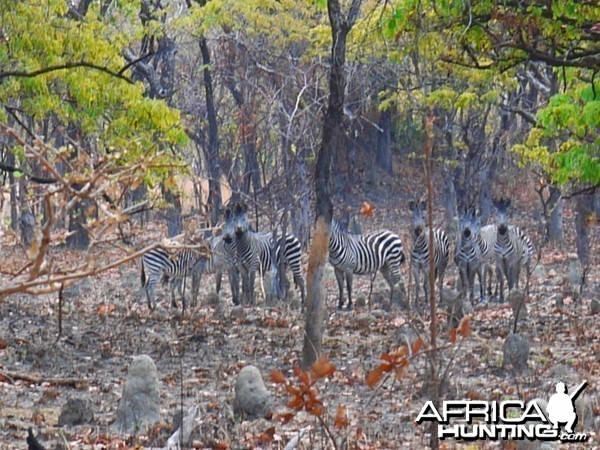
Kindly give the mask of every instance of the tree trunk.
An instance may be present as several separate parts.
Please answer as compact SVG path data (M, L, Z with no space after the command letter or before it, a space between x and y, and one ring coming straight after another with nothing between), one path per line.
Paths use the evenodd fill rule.
M163 196L168 206L166 210L165 217L167 225L167 236L170 237L176 236L182 233L182 219L181 215L182 209L180 196L175 193L170 189L163 188Z
M548 203L548 208L550 208L550 215L548 219L547 227L548 239L554 243L563 243L563 231L562 227L563 223L563 202L560 191L555 186L549 186L550 196Z
M81 249L80 250L88 248L90 241L89 235L84 225L87 218L93 216L90 213L90 208L94 210L94 206L92 202L88 200L82 200L72 208L69 214L69 230L70 234L67 236L66 243L67 248Z
M361 0L352 0L348 16L344 18L340 8L339 0L327 0L328 11L332 34L332 58L329 79L329 91L328 106L324 117L322 139L317 157L315 175L316 210L317 224L310 252L307 276L307 304L305 334L303 350L302 367L308 369L322 354L322 340L324 325L323 321L326 299L323 284L323 273L328 257L328 248L331 222L333 215L330 187L331 164L336 144L340 142L341 134L340 125L342 121L346 79L344 70L346 54L346 38L356 19L361 2Z
M199 43L204 67L203 71L206 100L207 116L209 132L208 146L206 150L207 156L207 163L209 175L209 191L208 202L211 208L211 225L214 226L218 223L222 204L222 198L220 180L219 146L216 113L214 102L213 86L210 65L210 53L205 36L200 36Z
M576 213L575 224L577 236L576 241L577 253L581 266L584 270L590 263L590 228L593 222L594 206L594 195L590 195L582 194L577 197L576 206Z

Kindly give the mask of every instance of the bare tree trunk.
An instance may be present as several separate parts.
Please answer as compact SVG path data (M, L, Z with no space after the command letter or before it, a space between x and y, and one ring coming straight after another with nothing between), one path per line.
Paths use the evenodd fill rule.
M342 121L346 79L344 70L346 55L346 38L357 17L362 0L353 0L347 18L343 17L339 0L328 0L327 4L332 34L332 59L329 77L329 91L328 105L324 118L322 140L316 162L315 181L317 225L310 252L307 280L307 304L305 334L303 350L302 367L308 368L322 355L323 322L326 299L323 284L323 273L328 257L330 226L333 215L333 207L331 199L330 186L331 165L336 143L340 142L341 132L339 125Z
M576 204L576 213L575 224L577 236L576 241L577 253L581 266L584 270L590 262L590 227L593 222L594 206L594 195L581 194L577 197Z
M180 196L169 189L163 188L163 196L168 206L165 216L167 225L167 234L169 238L181 234L182 230L182 221L181 212L182 212Z
M209 175L209 191L208 202L211 207L211 225L215 226L218 222L222 205L222 198L220 180L220 171L219 150L218 131L214 101L213 86L210 64L210 53L205 36L199 37L199 44L202 56L204 67L203 71L206 100L207 115L209 131L209 135L207 151L207 163Z
M550 209L550 215L548 219L547 230L549 241L556 243L562 243L563 239L563 202L560 191L555 186L549 186L550 193L550 197L548 201L548 206Z

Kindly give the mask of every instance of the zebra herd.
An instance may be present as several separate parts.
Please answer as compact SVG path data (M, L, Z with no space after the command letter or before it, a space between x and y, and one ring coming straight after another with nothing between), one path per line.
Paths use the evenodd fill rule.
M271 289L268 294L281 298L282 294L277 275L279 265L291 269L296 288L300 291L302 305L304 309L306 290L301 267L301 246L299 240L291 234L276 236L270 233L252 231L247 220L245 206L237 204L233 211L227 208L222 234L208 239L209 254L199 254L192 250L183 250L172 257L165 249L157 248L143 255L141 281L146 293L148 308L155 309L154 289L159 280L170 283L172 303L176 307L175 290L178 290L185 308L185 280L191 276L192 303L196 302L202 274L215 274L217 294L220 290L223 272L227 271L234 304L254 304L254 286L257 273L262 280L269 274ZM497 223L481 226L481 218L472 207L462 211L459 218L460 227L454 248L454 260L459 272L460 288L468 294L470 301L474 303L474 282L476 275L479 280L481 299L491 295L494 264L500 300L504 301L504 279L510 290L519 286L519 276L524 265L529 279L533 252L532 242L522 229L508 223L509 199L493 200L498 216ZM329 243L329 261L333 267L339 291L338 308L344 307L344 283L347 291L348 308L352 307L352 275L376 274L380 271L390 288L390 299L394 296L395 288L402 279L400 269L405 260L404 249L400 236L388 230L381 230L366 234L353 234L346 231L336 220L332 221ZM429 259L433 254L434 277L438 283L438 290L442 301L444 276L450 259L451 247L449 237L443 229L435 228L430 232L433 236L433 253L429 249L430 233L425 221L426 203L410 201L408 206L412 216L411 228L412 242L410 261L415 282L415 305L418 309L421 283L427 299L429 283ZM242 283L242 297L239 288L240 276Z

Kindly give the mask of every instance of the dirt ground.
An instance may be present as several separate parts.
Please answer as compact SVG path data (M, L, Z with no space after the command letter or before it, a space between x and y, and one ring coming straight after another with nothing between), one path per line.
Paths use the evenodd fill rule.
M196 448L281 448L302 432L300 449L332 448L320 421L302 411L284 425L275 419L288 411L284 389L268 380L270 371L278 369L291 378L301 358L304 322L295 294L292 302L268 309L261 301L254 307L233 308L227 281L219 300L214 293L214 276L204 278L199 305L185 314L172 309L165 289L156 311L149 312L140 292L137 262L74 285L65 291L60 337L57 294L34 297L16 294L0 301L0 450L26 448L27 429L32 426L47 449L162 447L171 433L172 416L179 410L199 405ZM549 398L560 379L571 385L588 379L585 398L588 417L579 424L591 439L573 448L599 448L600 337L599 316L590 315L590 299L599 294L592 289L582 298L576 298L575 288L568 283L573 257L564 248L544 251L541 266L532 277L532 288L525 319L517 330L530 340L529 370L519 376L502 367L502 345L512 325L510 305L492 301L478 305L472 312L472 336L443 351L444 399L468 398L489 400ZM380 363L380 355L415 339L415 332L428 326L404 308L389 305L387 288L380 275L376 280L369 308L365 303L369 288L369 277L355 277L355 310L336 311L337 289L331 268L327 271L328 312L324 345L336 372L316 385L326 410L323 420L338 439L345 437L349 448L372 449L420 448L428 445L427 427L415 425L415 418L427 399L427 357L415 358L400 379L389 379L375 390L365 385L366 374ZM163 423L141 437L119 436L112 427L131 356L149 354L157 365L160 380ZM231 406L236 375L248 363L260 368L275 403L274 419L249 422L234 417ZM69 398L90 398L95 416L92 424L57 428L60 411ZM25 257L19 246L4 246L0 251L2 259L16 264ZM470 448L529 448L525 444L484 442L470 444ZM333 426L339 405L347 406L349 425L341 430ZM52 250L56 258L84 258L57 248ZM593 266L588 278L592 286L600 279L599 267ZM457 276L454 267L447 278L446 287L451 288ZM440 340L449 345L447 328L442 328ZM462 446L451 440L444 443L445 449ZM440 307L439 318L445 325L445 315ZM408 282L408 266L403 271Z

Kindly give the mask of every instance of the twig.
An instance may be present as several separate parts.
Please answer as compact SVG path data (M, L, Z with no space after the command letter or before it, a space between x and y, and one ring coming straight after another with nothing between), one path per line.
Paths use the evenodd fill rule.
M29 383L38 385L43 384L47 384L57 386L68 386L76 388L85 388L89 384L87 379L73 378L53 378L37 377L20 373L7 371L0 371L0 376L12 381L17 380L21 380Z

